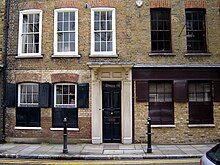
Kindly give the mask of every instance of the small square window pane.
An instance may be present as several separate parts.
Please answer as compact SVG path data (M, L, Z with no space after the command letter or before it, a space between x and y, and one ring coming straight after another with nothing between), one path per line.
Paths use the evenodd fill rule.
M29 14L29 23L33 23L33 22L34 18L33 20L34 15L33 14Z
M34 42L35 44L39 43L39 34L35 34L34 37Z
M107 32L107 41L112 41L112 32Z
M94 22L94 30L100 30L100 22Z
M39 53L39 44L34 44L34 53Z
M101 42L101 51L106 51L106 42Z
M23 16L23 23L27 23L28 21L28 16L29 15L25 14Z
M75 12L70 12L70 21L75 21Z
M63 27L63 23L62 22L58 22L57 32L58 31L63 31L64 30Z
M75 96L74 95L70 95L69 98L69 104L74 104L75 106Z
M101 21L101 30L106 30L107 29L106 26L106 21Z
M63 14L64 13L60 12L58 14L58 21L63 21Z
M58 42L62 42L63 40L63 33L58 33Z
M69 12L64 12L64 21L69 21L70 16L69 18Z
M68 43L64 43L64 52L69 52L70 50L70 44Z
M75 51L75 42L71 42L70 45L70 50L71 52Z
M35 23L39 23L39 14L35 14L35 18L34 21Z
M64 22L64 31L69 31L69 22Z
M94 18L95 20L99 20L100 18L100 12L94 12Z
M96 32L95 35L95 41L101 41L100 33L98 32Z
M75 41L75 33L73 32L71 33L70 34L70 41Z
M106 11L102 11L101 14L101 20L106 20Z
M58 104L62 104L62 95L57 95L56 98L56 103Z
M28 44L28 53L33 53L33 44Z
M107 14L107 20L112 20L112 11L108 11Z
M62 43L58 43L58 52L63 52L63 44Z
M57 85L56 88L56 93L58 94L62 94L62 85Z
M68 104L68 95L63 95L63 104Z
M70 92L68 93L72 94L75 94L75 85L70 85Z
M68 85L63 85L63 94L68 94Z
M75 31L75 22L70 22L70 31Z
M29 24L28 28L28 32L33 32L33 24Z
M112 42L107 42L107 51L112 51L113 50L112 47Z
M34 32L39 32L39 23L35 23L34 26Z
M109 21L107 23L107 30L112 30L112 23L113 22Z
M95 42L95 51L100 52L100 42Z
M68 42L70 40L69 36L70 38L70 34L68 33L64 33L64 42Z
M101 34L101 41L106 41L106 34L107 33L103 32Z

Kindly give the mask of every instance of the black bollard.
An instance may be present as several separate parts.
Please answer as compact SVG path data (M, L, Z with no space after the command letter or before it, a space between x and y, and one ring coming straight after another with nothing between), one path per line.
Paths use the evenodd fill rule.
M148 117L148 134L147 132L148 136L148 142L147 153L152 153L151 142L151 119L152 118Z
M63 153L66 154L68 153L67 144L67 120L65 117L63 121L64 126L63 137Z

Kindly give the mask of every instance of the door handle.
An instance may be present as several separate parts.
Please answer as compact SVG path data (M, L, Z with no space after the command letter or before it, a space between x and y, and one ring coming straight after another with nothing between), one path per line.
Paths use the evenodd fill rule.
M104 111L104 109L99 109L100 111Z
M112 112L109 114L113 115L115 113Z

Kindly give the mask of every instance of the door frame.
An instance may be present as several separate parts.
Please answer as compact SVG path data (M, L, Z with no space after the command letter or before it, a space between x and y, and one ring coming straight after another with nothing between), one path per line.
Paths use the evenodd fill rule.
M99 144L103 143L103 124L102 118L103 114L102 107L102 82L105 81L121 81L121 143L126 144L132 144L133 140L133 124L132 97L132 70L133 64L125 63L115 63L95 62L91 62L88 64L91 70L91 102L92 120L91 118L92 124L92 143L95 144Z

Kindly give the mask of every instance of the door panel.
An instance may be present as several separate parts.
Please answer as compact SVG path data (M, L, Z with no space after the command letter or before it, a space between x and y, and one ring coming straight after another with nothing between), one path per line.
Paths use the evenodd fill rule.
M103 115L103 142L106 143L117 143L121 142L121 87L120 82L103 82L103 88L102 86L103 94L103 110L104 108Z

